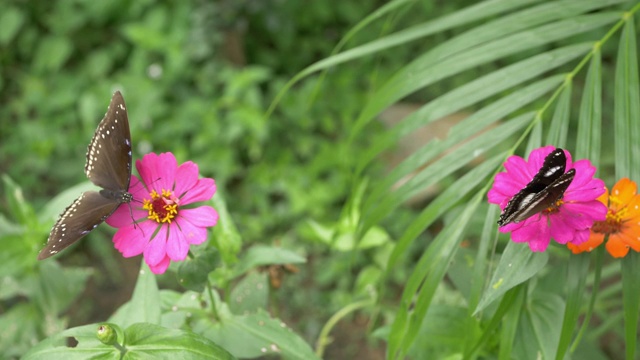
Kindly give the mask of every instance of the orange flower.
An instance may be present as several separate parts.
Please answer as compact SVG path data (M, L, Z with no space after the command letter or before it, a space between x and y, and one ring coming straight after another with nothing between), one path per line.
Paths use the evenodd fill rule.
M591 229L590 237L586 242L579 245L568 243L567 245L572 252L576 254L586 251L591 251L602 243L608 234L608 239L606 246L607 251L614 257L618 258L626 256L630 248L640 253L640 195L637 195L637 186L635 182L627 178L621 178L614 186L610 195L608 191L597 199L608 206L608 213L605 221L595 222Z

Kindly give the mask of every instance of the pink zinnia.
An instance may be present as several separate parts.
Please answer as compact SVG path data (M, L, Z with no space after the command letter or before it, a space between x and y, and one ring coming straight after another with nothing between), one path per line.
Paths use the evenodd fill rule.
M199 173L198 166L189 160L179 166L172 152L159 154L151 153L144 156L142 160L136 161L136 166L142 182L133 174L129 191L134 198L130 206L121 206L105 221L111 226L118 228L113 240L116 249L120 251L124 257L131 257L144 253L144 260L155 274L165 273L171 261L181 261L186 258L190 245L202 244L207 239L207 228L216 225L218 218L217 212L210 206L184 208L185 205L211 199L216 189L214 180L210 178L198 179Z
M593 177L596 170L589 160L584 159L573 163L569 152L564 150L567 159L565 172L573 168L576 172L574 179L564 193L563 197L552 206L535 215L517 223L510 223L499 228L500 232L506 233L511 232L512 240L516 242L527 242L532 251L545 251L550 242L550 238L561 244L572 243L576 245L583 243L589 238L590 230L595 221L602 221L606 219L607 209L597 198L606 191L603 181ZM489 203L499 204L503 211L511 198L527 185L541 168L546 156L556 149L553 145L532 150L527 161L518 156L510 156L504 164L506 171L497 174L493 187L488 193Z

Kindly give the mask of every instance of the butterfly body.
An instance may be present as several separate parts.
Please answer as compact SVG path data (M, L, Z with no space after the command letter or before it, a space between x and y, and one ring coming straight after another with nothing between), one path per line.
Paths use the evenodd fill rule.
M504 226L510 223L516 223L524 220L548 208L556 206L557 201L561 199L575 176L575 169L571 169L565 173L566 163L566 156L563 149L557 148L545 157L543 165L539 171L527 185L510 199L503 211L498 221L499 226Z
M128 191L130 183L132 162L131 139L127 114L124 99L119 91L113 94L108 110L101 121L88 147L85 168L85 174L93 184L102 187L100 191L89 191L85 192L63 211L50 232L47 243L38 256L38 260L43 260L55 254L74 243L94 229L108 218L121 204L132 202L132 196Z

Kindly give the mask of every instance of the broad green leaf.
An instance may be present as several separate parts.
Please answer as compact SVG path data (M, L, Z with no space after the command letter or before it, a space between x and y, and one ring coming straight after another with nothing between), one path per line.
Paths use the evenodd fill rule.
M233 314L242 315L255 312L260 309L267 310L267 307L269 291L268 274L265 272L249 272L233 289L229 297L229 307Z
M273 355L278 355L288 359L306 359L310 360L318 358L306 342L296 334L281 321L271 317L263 311L253 314L239 316L233 315L223 305L218 312L221 317L220 322L214 323L205 318L198 320L194 325L194 330L222 346L235 356L239 358L246 358Z
M484 309L488 305L502 296L506 291L536 275L547 263L549 256L547 252L537 253L532 252L526 244L516 243L510 241L503 252L498 265L480 302L474 312L476 314Z
M561 297L556 294L544 292L544 293L534 291L524 307L521 308L521 314L519 326L513 349L512 356L519 359L549 359L553 358L557 348L562 320L562 314L565 304Z
M27 353L23 359L50 359L55 360L74 359L117 359L126 360L149 359L206 359L219 360L235 359L232 355L219 346L200 335L185 330L171 329L148 323L136 323L127 328L124 332L125 343L121 344L127 351L122 355L119 350L113 346L101 343L96 337L99 324L95 324L69 329L47 339L34 347ZM75 338L78 342L77 347L68 347L65 340L69 337Z
M110 317L108 321L126 327L136 323L144 322L148 322L156 324L160 322L160 299L156 277L150 270L146 263L142 260L141 266L135 288L131 299L123 305Z
M283 248L260 245L256 245L248 249L236 268L235 272L238 276L245 273L250 269L260 266L276 264L294 264L305 263L306 259L292 251Z
M464 349L464 343L461 339L461 333L465 338L474 339L479 338L481 333L480 325L477 320L473 319L469 323L468 315L465 308L449 305L433 305L429 309L419 332L420 341L416 341L411 347L408 353L411 359L445 359L449 357L453 359L455 355L461 356Z
M155 324L143 323L138 323L131 326L125 330L125 346L128 350L123 360L144 359L162 359L173 360L178 357L196 359L234 359L234 357L226 350L210 340L200 335L190 331L164 328Z

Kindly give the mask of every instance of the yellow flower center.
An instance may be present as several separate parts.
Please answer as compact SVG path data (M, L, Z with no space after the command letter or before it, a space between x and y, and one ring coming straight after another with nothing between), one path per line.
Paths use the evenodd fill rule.
M556 213L559 211L559 207L565 202L561 199L559 199L553 204L544 210L543 211L544 214L551 214Z
M179 199L169 190L163 189L160 196L154 189L150 193L151 200L147 199L143 199L143 208L148 211L148 219L155 221L158 223L170 223L176 216L178 212Z

